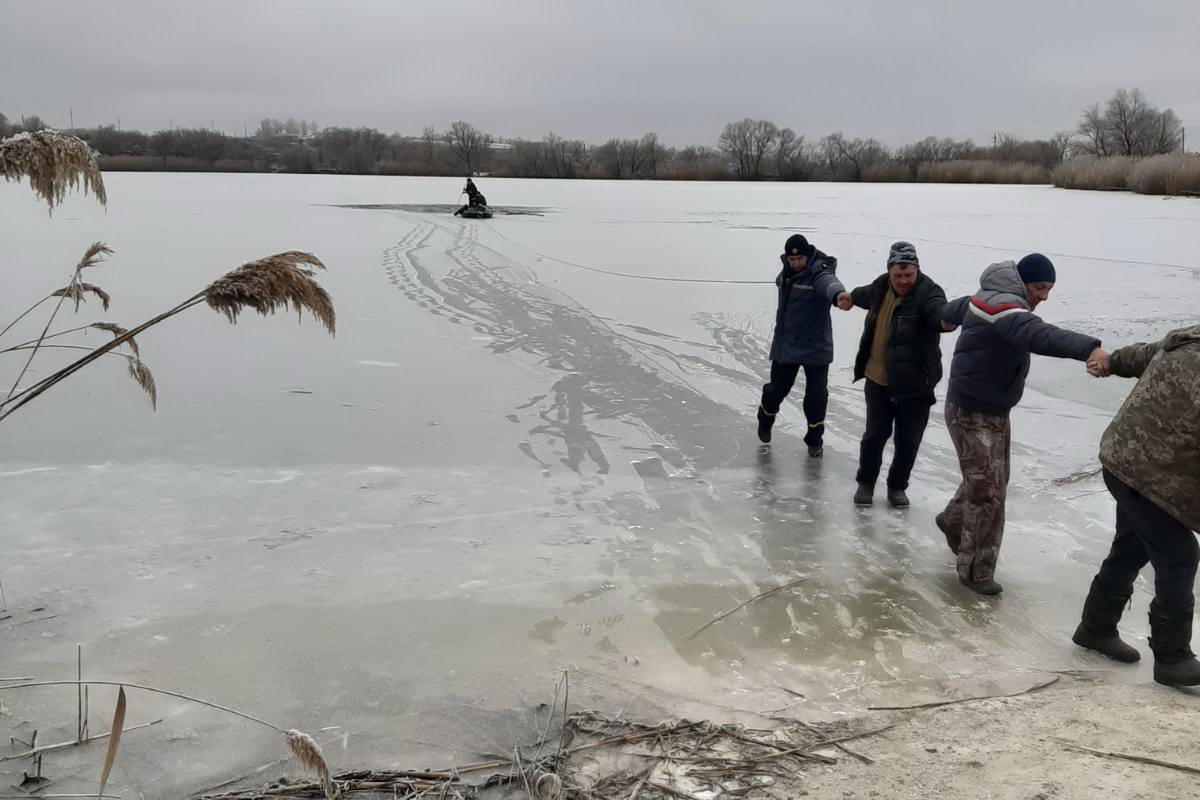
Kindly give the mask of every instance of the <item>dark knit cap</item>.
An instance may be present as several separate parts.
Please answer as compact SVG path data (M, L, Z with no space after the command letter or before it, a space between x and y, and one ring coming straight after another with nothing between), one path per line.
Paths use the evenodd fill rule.
M889 267L895 264L908 264L919 266L919 262L915 246L909 242L903 241L897 241L891 246L887 262L887 266Z
M798 234L794 234L786 240L785 247L785 256L799 255L810 256L815 249L808 241L805 236Z
M1018 272L1023 282L1027 284L1039 282L1047 282L1054 283L1057 279L1054 265L1046 256L1039 253L1032 253L1022 258L1017 265Z

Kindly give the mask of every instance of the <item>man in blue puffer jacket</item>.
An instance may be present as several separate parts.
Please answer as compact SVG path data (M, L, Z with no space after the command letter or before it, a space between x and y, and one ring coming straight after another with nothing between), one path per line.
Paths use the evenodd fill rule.
M808 425L804 440L811 458L822 457L823 451L824 419L828 401L828 368L833 358L831 308L841 299L847 308L851 301L844 286L835 276L837 259L820 252L800 233L787 238L781 259L782 270L775 280L778 290L778 305L770 353L771 369L770 382L764 385L761 402L757 412L759 440L766 443L771 441L771 430L781 404L790 391L801 368L806 375L803 408Z
M973 296L960 298L947 304L941 316L945 323L962 327L954 353L945 408L946 423L959 459L963 479L953 499L935 520L956 556L959 581L980 594L997 594L1003 589L993 578L1003 533L1006 491L1009 475L1010 411L1021 399L1030 364L1030 353L1086 361L1094 354L1104 355L1099 339L1053 326L1031 312L1047 298L1056 280L1054 265L1043 255L1034 253L1019 260L994 263L982 273L980 290Z

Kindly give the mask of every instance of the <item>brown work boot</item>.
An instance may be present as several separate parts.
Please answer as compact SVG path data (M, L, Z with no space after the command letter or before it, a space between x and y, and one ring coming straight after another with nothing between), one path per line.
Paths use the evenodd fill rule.
M939 512L935 517L935 523L939 529L943 532L946 542L952 553L957 554L961 540L959 536L956 536L951 530L945 512Z
M965 580L960 577L960 583L977 593L988 596L1000 594L1003 590L1002 586L992 578L988 578L980 580Z

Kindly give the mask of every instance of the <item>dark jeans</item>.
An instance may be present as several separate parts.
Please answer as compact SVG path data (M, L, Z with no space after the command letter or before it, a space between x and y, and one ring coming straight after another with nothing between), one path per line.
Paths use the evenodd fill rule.
M822 445L826 410L828 403L828 365L820 366L804 366L805 376L803 410L809 427L803 441L809 446L818 447ZM763 387L762 402L763 410L772 415L778 413L781 403L791 391L802 365L772 362L770 378L770 382Z
M894 455L887 479L888 489L906 490L929 417L931 407L927 396L892 402L887 388L867 378L865 382L866 413L866 429L861 442L859 467L856 479L858 483L874 486L880 473L884 449L887 441L895 432Z
M1148 562L1153 565L1155 580L1155 607L1167 615L1191 610L1194 603L1194 584L1200 557L1200 547L1194 534L1182 523L1105 469L1102 474L1109 491L1116 500L1116 533L1109 553L1096 576L1096 582L1104 592L1125 597L1129 596L1138 573Z

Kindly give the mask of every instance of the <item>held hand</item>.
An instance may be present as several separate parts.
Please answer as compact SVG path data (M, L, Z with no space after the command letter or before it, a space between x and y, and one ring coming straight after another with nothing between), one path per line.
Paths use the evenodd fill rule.
M838 308L844 311L849 310L853 307L853 302L851 296L848 292L841 292L836 296L835 301Z
M1097 346L1089 356L1086 365L1087 372L1094 377L1107 377L1111 374L1109 353Z

